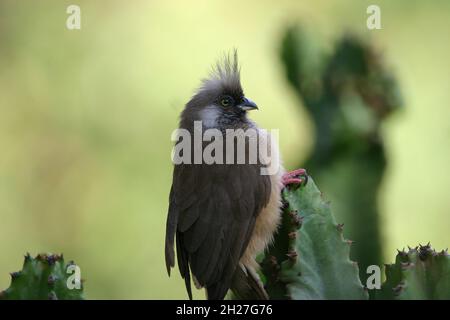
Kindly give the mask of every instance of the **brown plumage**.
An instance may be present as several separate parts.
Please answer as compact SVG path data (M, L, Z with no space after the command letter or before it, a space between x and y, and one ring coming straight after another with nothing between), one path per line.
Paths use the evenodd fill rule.
M168 275L175 262L174 244L176 243L177 257L180 272L185 281L188 294L192 300L191 285L191 273L197 285L206 288L208 299L223 299L232 285L245 274L254 279L254 271L258 266L254 259L270 242L280 220L280 199L282 168L274 175L261 175L260 170L264 162L259 161L255 164L180 164L174 166L173 182L170 194L166 231L166 241L165 252ZM245 97L241 85L236 54L231 58L226 58L215 69L209 78L203 81L202 86L187 104L181 115L180 127L193 133L195 121L203 121L203 129L216 128L222 132L225 146L227 138L225 129L255 129L258 133L257 138L269 142L271 146L271 158L278 157L278 148L269 135L259 129L247 116L247 109L255 109L256 105ZM224 99L228 99L231 103L224 103ZM204 141L203 148L209 143Z

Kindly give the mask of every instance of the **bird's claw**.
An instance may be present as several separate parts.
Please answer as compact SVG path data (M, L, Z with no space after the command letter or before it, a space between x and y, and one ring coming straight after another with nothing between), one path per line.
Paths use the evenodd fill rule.
M285 187L287 186L294 185L298 186L302 185L306 185L308 180L308 176L306 170L304 169L298 169L293 171L285 173L282 177L282 182Z

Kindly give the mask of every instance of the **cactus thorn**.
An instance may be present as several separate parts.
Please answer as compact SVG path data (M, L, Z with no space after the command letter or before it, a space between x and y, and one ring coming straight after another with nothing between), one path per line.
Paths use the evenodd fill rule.
M404 270L414 267L414 263L408 262L401 262L401 266L402 270Z
M297 238L297 232L293 231L291 232L289 232L288 235L289 239L293 240Z
M292 210L288 213L292 216L293 215L297 215L298 214L298 210Z
M50 275L48 278L47 282L49 286L53 286L57 279L57 277L55 276Z
M19 271L17 272L11 272L10 275L12 279L13 280L18 279L21 274L21 272Z
M338 224L337 225L337 230L341 232L343 231L344 224L342 223Z
M418 249L421 251L429 249L429 247L430 246L426 245L419 244Z
M269 258L269 263L272 268L276 270L276 271L280 269L280 268L277 258L275 256L271 255Z
M433 255L433 251L430 246L426 245L427 246L420 246L419 251L419 258L422 260L427 260L425 259L431 255Z
M301 218L296 214L292 214L291 217L292 218L292 222L297 228L301 226L302 222L302 218Z
M399 295L403 289L404 287L404 286L400 284L395 287L393 288L392 289L394 293L394 295Z
M298 255L296 251L291 251L287 253L286 256L288 256L289 260L293 262L295 262L297 258Z
M50 266L55 264L56 260L56 256L54 255L48 255L46 258L47 263L50 265Z
M56 296L55 292L51 291L53 292L50 292L48 296L48 300L58 300L57 296Z

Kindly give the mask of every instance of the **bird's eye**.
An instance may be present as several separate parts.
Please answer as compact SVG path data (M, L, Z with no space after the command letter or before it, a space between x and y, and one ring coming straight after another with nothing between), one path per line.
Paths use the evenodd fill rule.
M231 106L233 103L233 99L231 97L227 96L220 98L220 104L225 107Z

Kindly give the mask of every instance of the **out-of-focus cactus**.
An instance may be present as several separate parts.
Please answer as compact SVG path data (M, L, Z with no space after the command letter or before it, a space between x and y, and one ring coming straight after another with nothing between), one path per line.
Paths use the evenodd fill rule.
M282 42L281 57L285 67L287 78L305 107L309 112L315 125L316 142L310 157L302 164L321 186L322 190L333 203L333 210L339 222L345 222L347 235L355 241L351 257L359 263L361 279L365 279L367 266L381 263L381 238L377 208L377 194L386 164L384 148L380 128L382 121L401 105L398 89L394 78L383 65L381 57L376 53L373 47L355 37L346 36L337 41L336 45L328 51L317 45L323 42L298 26L288 30Z
M265 281L266 290L271 299L367 299L368 295L360 281L357 264L349 259L351 241L344 239L342 232L343 226L336 223L328 204L324 199L311 178L307 183L296 190L284 190L283 195L286 205L283 212L283 220L274 242L266 254L262 264L262 277Z
M381 289L375 292L375 299L403 299L426 300L450 299L450 256L445 249L438 253L428 245L409 249L409 251L399 251L396 257L395 264L391 264L385 265L386 280Z
M68 284L69 278L74 272L67 272L67 268L75 263L71 262L65 265L63 255L44 254L40 254L33 258L28 254L24 258L23 270L11 273L11 283L9 288L0 293L0 300L68 300L78 300L83 299L83 289L82 282L80 289L75 288L69 289Z

